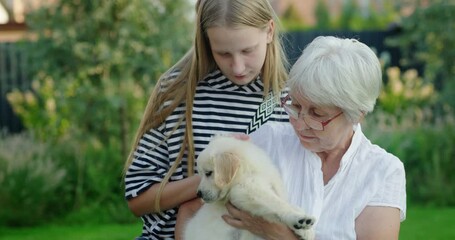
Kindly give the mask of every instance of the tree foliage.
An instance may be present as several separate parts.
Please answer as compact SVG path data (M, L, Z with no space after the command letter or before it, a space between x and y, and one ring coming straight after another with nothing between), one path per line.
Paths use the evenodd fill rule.
M62 135L69 134L82 139L92 137L105 144L120 141L122 148L121 156L125 155L132 135L143 112L144 107L156 79L186 51L190 44L189 34L192 30L187 0L96 0L60 0L29 14L26 19L33 41L25 42L24 49L28 54L30 75L33 79L33 89L28 92L17 91L8 96L14 108L20 115L26 127L34 132L37 137L48 140L58 140Z
M331 29L332 27L329 10L328 9L326 2L322 1L318 1L316 6L315 11L317 18L316 28L319 29Z
M280 18L283 26L286 31L292 31L301 29L304 24L305 26L304 20L299 14L294 4L290 4L286 9Z
M434 0L428 7L417 8L412 15L401 20L402 31L400 35L388 41L389 46L399 46L403 55L402 64L409 67L423 66L424 70L424 80L434 82L437 89L443 91L443 100L449 102L455 108L455 99L453 95L455 88L455 33L453 30L455 27L455 3L445 0Z
M373 1L368 2L368 5L363 8L359 6L358 1L352 0L346 0L342 2L341 8L341 12L338 14L330 10L331 8L330 4L337 4L336 2L324 1L321 0L316 3L314 10L314 15L316 19L316 23L313 25L308 25L299 14L292 3L280 17L286 30L290 31L303 30L352 30L356 31L369 30L383 30L388 28L390 24L397 20L398 12L390 0L381 2L380 7L375 5Z

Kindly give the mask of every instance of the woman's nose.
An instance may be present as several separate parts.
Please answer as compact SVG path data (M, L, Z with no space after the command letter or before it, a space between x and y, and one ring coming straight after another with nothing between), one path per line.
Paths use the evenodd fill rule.
M310 129L310 128L307 123L302 119L304 118L293 119L291 118L290 120L293 126L297 131Z

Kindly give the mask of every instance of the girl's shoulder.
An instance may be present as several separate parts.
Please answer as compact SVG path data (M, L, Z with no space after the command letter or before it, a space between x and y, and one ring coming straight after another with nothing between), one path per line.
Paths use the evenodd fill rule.
M177 69L173 69L175 70L171 70L163 74L157 83L157 86L160 88L160 92L163 92L171 86L176 82L181 73L181 71Z

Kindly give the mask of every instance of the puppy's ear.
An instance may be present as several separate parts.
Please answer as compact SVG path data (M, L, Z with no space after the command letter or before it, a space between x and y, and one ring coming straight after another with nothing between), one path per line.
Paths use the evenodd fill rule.
M240 160L239 156L233 153L229 152L225 152L220 154L219 154L215 157L214 166L214 174L215 172L214 180L217 187L222 188L230 183L235 176L239 168L240 164Z

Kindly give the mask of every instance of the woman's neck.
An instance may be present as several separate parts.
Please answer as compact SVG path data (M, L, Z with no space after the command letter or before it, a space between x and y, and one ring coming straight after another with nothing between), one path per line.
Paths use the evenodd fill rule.
M327 184L337 172L340 166L342 158L347 151L348 149L351 144L354 133L353 131L352 134L349 134L343 144L337 145L339 146L329 151L318 152L317 154L321 160L321 168L322 172L323 172L324 184Z

